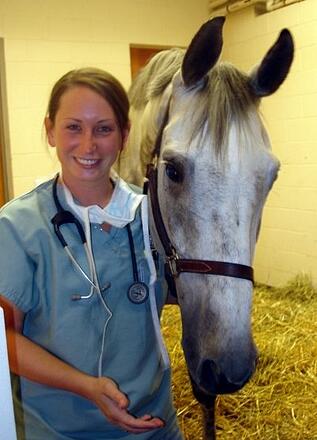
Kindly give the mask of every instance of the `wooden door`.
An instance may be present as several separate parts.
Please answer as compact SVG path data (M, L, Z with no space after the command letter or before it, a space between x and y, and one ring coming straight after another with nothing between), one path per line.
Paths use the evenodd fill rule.
M171 48L170 47L164 46L132 45L130 45L130 52L131 74L131 78L133 79L141 68L146 64L149 59L157 53L163 50Z

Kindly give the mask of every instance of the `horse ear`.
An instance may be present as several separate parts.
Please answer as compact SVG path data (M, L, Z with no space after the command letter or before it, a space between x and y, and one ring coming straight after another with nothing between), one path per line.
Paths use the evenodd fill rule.
M185 86L189 87L193 86L203 79L203 78L214 65L217 61L221 53L223 41L222 36L222 28L226 17L216 17L203 24L192 40L185 54L182 65L182 76Z
M267 96L273 93L278 89L285 79L288 73L294 57L294 42L291 34L288 29L283 29L275 43L267 53L262 61L260 65L250 77L250 82L251 88L256 97L260 97Z

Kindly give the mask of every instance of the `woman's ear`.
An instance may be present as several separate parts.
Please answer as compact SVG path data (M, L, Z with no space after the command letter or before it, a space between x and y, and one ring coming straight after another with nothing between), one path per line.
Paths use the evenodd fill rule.
M51 147L55 147L54 127L53 123L49 117L46 117L44 121L45 128L48 142Z
M131 125L130 121L129 121L125 129L123 130L122 135L122 145L121 150L123 150L126 144L129 134L131 126Z

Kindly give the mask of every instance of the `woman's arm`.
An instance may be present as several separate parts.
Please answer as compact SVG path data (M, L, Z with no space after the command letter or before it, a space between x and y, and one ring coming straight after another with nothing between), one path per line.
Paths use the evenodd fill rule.
M127 410L129 402L128 398L120 391L118 387L110 378L104 377L95 377L84 373L64 362L27 338L22 334L24 315L12 302L0 295L0 306L4 309L9 362L11 371L32 381L40 383L48 386L65 390L79 395L90 400L95 403L108 419L112 423L129 432L138 433L146 432L163 426L163 422L156 418L152 418L147 415L140 418L136 418L130 415Z
M51 354L41 347L22 335L24 316L23 312L17 308L14 304L1 296L0 303L1 307L4 309L9 362L11 371L30 380L53 387L62 389L76 393L85 397L87 390L87 375L75 369Z

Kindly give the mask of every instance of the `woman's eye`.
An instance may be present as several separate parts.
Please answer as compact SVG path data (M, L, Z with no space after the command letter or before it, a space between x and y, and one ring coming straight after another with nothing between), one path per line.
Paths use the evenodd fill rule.
M98 133L105 134L111 132L112 130L113 132L112 127L106 126L99 126L96 128L96 132Z
M71 124L66 127L71 131L75 131L76 132L81 130L81 129L80 125L76 124Z
M167 163L165 169L167 177L171 180L176 183L179 183L183 181L183 172L174 165L170 163Z

